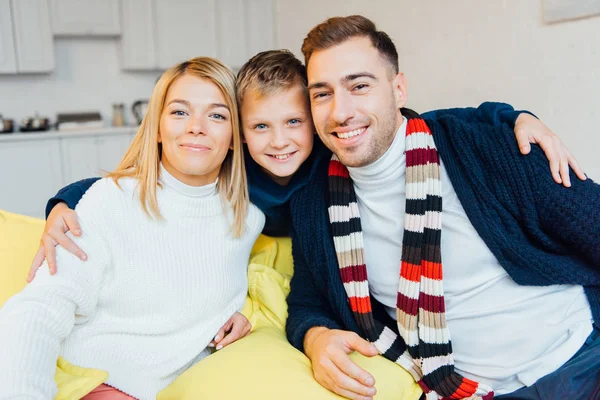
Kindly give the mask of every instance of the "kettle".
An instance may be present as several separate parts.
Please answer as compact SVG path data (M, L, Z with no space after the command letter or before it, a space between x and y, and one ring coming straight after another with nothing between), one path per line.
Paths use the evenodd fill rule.
M136 119L138 124L142 124L141 123L146 113L148 108L149 102L148 100L136 100L132 105L131 109L133 114Z

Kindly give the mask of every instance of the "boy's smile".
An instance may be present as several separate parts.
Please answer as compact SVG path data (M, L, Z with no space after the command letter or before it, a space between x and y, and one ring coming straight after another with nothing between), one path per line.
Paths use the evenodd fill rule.
M310 110L310 106L306 91L302 85L298 83L289 88L284 88L273 93L262 94L255 90L250 90L244 98L241 108L241 116L244 138L252 158L280 185L287 185L291 177L308 157L312 151L314 130Z

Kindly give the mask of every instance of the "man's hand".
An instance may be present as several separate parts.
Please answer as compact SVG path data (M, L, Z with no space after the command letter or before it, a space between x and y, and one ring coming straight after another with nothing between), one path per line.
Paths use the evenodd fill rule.
M246 336L250 333L252 326L245 316L238 312L236 312L221 328L215 336L213 341L210 342L209 347L216 347L217 351L228 345Z
M353 332L338 330L333 330L323 327L314 327L306 332L304 343L305 353L311 361L315 379L324 387L337 394L353 400L371 400L376 393L374 377L350 360L349 354L356 351L370 358L378 354L376 347Z
M567 149L559 137L550 130L546 125L536 118L526 113L521 113L516 121L514 130L521 153L525 155L529 153L531 148L531 144L538 144L545 153L549 161L551 173L556 183L561 183L566 187L570 187L571 183L569 175L569 165L580 180L586 180L587 178L575 159Z
M47 260L50 272L52 275L56 273L56 253L55 248L58 243L65 249L85 262L87 256L65 233L70 230L76 236L81 236L81 230L76 213L63 203L58 203L52 210L48 217L40 243L40 247L34 258L27 278L27 282L31 282L34 278L37 271L45 259Z

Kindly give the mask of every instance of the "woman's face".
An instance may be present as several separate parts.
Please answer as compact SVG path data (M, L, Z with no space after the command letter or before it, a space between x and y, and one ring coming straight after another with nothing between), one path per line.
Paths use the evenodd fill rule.
M162 144L162 155L161 160L165 169L176 178L187 185L198 186L209 184L215 181L219 174L221 166L232 144L232 135L231 112L226 104L225 97L218 87L208 80L185 74L175 80L168 90L160 120L158 141Z

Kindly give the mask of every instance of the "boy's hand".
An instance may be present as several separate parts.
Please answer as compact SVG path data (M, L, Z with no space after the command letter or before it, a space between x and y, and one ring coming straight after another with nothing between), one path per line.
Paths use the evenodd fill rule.
M556 183L561 183L566 187L570 187L569 166L580 180L585 180L586 176L575 159L567 149L559 137L550 130L546 125L536 118L526 113L521 113L515 123L514 131L516 136L521 153L525 155L529 153L531 148L530 144L538 144L545 153L549 161L551 172Z
M236 311L218 332L213 341L210 342L209 347L216 347L217 351L237 340L246 336L250 333L252 326L245 316Z
M65 249L79 258L83 261L87 260L87 256L65 233L70 230L76 236L81 236L81 230L76 213L63 203L58 203L52 210L48 217L40 243L40 247L33 260L27 279L28 284L33 280L37 271L45 259L47 260L50 272L52 275L56 273L56 254L55 247L58 243Z

